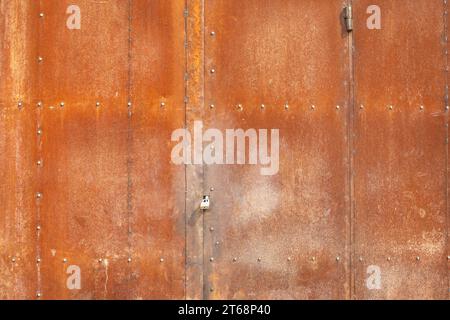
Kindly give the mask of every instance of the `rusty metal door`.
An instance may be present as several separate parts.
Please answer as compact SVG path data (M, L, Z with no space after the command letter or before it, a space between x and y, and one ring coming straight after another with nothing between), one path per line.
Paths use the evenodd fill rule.
M448 5L446 0L263 0L112 0L99 2L86 0L0 0L0 91L0 299L348 299L449 298L448 230ZM172 132L184 128L193 133L200 120L204 128L226 133L227 129L279 131L279 165L272 175L261 175L266 163L237 165L196 164L175 165L172 161ZM353 32L345 22L343 8L353 5ZM203 211L198 207L203 196L210 196L210 209ZM203 147L219 152L220 144L203 143ZM244 154L250 160L249 147Z

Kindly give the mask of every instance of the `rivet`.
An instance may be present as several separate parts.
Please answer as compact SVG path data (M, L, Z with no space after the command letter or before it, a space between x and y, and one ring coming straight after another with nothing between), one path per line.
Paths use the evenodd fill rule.
M218 242L217 240L215 243L216 246L219 246L220 244L219 240Z
M129 101L127 105L129 106L127 107L129 107L133 106L132 105L131 101L130 103Z
M41 261L41 259L39 258L35 261L38 263L42 262Z
M388 256L387 261L391 261L391 257L389 257Z
M340 261L340 257L338 257L340 256L336 257L336 261L339 262Z
M210 292L213 292L214 290L214 288L210 288Z
M96 107L100 107L101 105L101 103L100 102L96 102Z
M339 110L340 108L339 104L338 106L337 104L336 109Z
M363 110L365 108L364 105L360 105L360 109Z
M234 259L233 257L233 262L237 262L238 259L235 257Z
M210 227L210 231L213 232L215 230L214 227Z
M65 105L64 101L63 103L62 101L60 104L61 107L64 107Z
M420 110L424 110L424 106L420 106Z
M211 186L210 191L214 192L212 191L215 191L215 189L216 188L212 187Z
M315 105L312 105L311 108L313 110L315 110L316 106L315 108Z
M446 108L444 109L449 110L450 108L450 106L446 106Z
M214 258L212 256L210 259L210 262L214 262Z
M38 232L39 231L41 230L41 226L37 226L36 228Z
M243 110L243 108L242 104L238 104L237 107L238 110L241 111Z
M291 257L288 257L287 260L288 261L290 262L292 260Z
M42 296L41 293L37 293L36 296L39 298Z
M160 105L161 108L165 108L166 106L165 102L161 102Z
M211 74L215 74L216 70L215 69L211 69L210 72Z
M416 258L417 261L420 261L420 257L418 255Z
M98 260L99 263L102 263L103 261L102 257L101 259L100 257Z
M289 109L289 105L287 104L286 103L284 107L286 111L287 110Z
M363 261L363 257L359 257L359 261L362 262Z
M391 104L389 107L389 110L393 110L393 106Z
M14 258L13 257L11 261L14 263L16 262L16 259Z
M316 258L314 257L311 258L312 261L316 261Z
M42 129L38 129L37 132L38 135L41 135L42 133Z
M38 102L37 105L38 108L42 107L42 102Z
M260 258L258 258L257 261L260 262L263 260Z
M43 58L42 57L38 57L38 62L42 62L43 60Z
M128 263L130 263L132 262L132 258L130 258L132 257L128 258L127 262L128 260Z
M447 260L449 260L450 262L450 256L447 256Z
M265 109L265 105L263 104L261 104L261 109L265 110L263 109Z
M42 160L39 160L36 162L38 166L42 166Z
M215 107L215 105L214 104L210 104L210 109L214 109Z
M216 35L215 31L211 31L210 34L211 36L215 36Z
M42 193L38 193L40 192L36 193L36 198L41 199L42 197Z
M164 258L160 258L160 262L163 263L164 262Z
M44 17L44 13L40 13L39 16L39 17L43 18L41 17Z
M18 108L22 108L23 107L23 103L22 102L18 102Z

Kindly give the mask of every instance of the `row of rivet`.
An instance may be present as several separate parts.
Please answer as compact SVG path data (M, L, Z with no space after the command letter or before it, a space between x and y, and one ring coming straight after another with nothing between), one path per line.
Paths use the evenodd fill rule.
M19 109L21 109L25 106L24 105L22 101L19 101L17 105ZM166 103L164 102L160 102L160 106L161 108L165 108L166 107ZM41 102L39 102L35 105L39 108L41 108L43 105L43 103ZM97 108L101 107L101 103L97 101L95 104L95 105ZM66 106L65 102L60 102L60 107L63 108ZM129 102L127 103L127 107L131 107L133 103Z
M311 257L310 256L309 261L314 262L318 260L316 257ZM42 262L42 258L37 258L35 263L39 264ZM234 257L233 259L232 257L232 262L238 262L239 258L238 257ZM100 258L96 260L99 263L103 263L105 259L101 258ZM290 262L295 260L291 257L287 257L286 261ZM10 261L16 264L17 260L14 256ZM68 258L63 258L61 263L66 263L68 262ZM339 256L338 256L334 259L338 262L342 261L341 260L341 257ZM420 256L416 256L415 255L414 260L419 261L421 260ZM259 257L255 260L260 263L264 260L260 257ZM217 260L213 257L212 257L208 260L211 262L215 262ZM161 263L165 263L165 259L160 257L159 262ZM392 257L388 257L387 256L386 261L390 262L392 261ZM127 262L130 263L134 260L130 257L131 258L127 258ZM363 257L360 257L357 259L361 262L365 261ZM447 256L447 260L450 261L450 256Z

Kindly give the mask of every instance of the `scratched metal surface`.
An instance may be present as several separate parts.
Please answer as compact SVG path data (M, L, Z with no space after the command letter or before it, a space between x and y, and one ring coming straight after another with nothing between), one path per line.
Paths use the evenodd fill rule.
M324 299L349 297L349 268L347 231L349 220L346 200L348 163L346 142L348 99L348 69L347 36L343 33L339 17L344 1L253 1L210 0L205 3L205 104L216 106L205 114L205 128L280 129L280 170L277 176L260 176L260 166L209 166L205 168L205 189L215 188L211 193L212 208L205 214L204 235L205 246L204 285L205 297L216 299L258 298L269 299Z
M36 21L21 19L30 13L38 14L36 2L15 1L0 1L0 72L1 76L0 87L0 160L2 164L0 171L0 299L34 299L36 291L36 272L34 262L36 245L35 222L34 210L35 206L34 190L35 174L35 111L33 105L35 90L33 84L36 78L37 71L32 61L36 55L35 42Z
M416 0L412 1L376 1L382 9L382 30L369 30L366 26L366 9L373 1L358 0L354 2L355 25L354 38L355 48L355 154L354 158L355 212L355 294L358 299L419 299L444 299L448 297L447 273L446 202L446 119L444 95L445 79L443 1ZM381 286L376 290L369 290L366 281L369 277L367 267L379 266L381 273Z

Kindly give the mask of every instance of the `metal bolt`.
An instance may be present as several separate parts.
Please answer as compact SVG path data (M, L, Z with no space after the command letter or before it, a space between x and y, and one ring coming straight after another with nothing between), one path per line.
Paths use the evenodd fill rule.
M40 18L44 17L44 13L41 12L39 15L39 17L42 17Z
M68 261L67 257L66 259L65 257L63 260L63 263L67 263Z
M361 110L365 108L364 105L360 105L360 108Z
M22 108L23 107L23 103L22 102L18 102L18 108Z
M129 106L127 107L129 107L133 106L132 105L131 101L130 103L129 101L127 105Z

